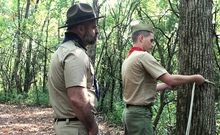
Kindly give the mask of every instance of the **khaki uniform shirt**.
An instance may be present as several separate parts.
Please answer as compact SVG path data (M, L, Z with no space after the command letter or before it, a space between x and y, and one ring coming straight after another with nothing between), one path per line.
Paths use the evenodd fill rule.
M97 100L95 95L94 82L94 70L92 65L84 49L77 46L75 45L79 43L70 40L62 44L55 52L52 57L49 70L48 79L48 87L50 95L50 100L52 107L54 111L53 114L54 118L72 118L76 117L71 106L67 93L67 88L74 86L81 86L87 88L88 93L90 100L90 102L93 107L94 111L97 106Z
M122 78L124 89L124 96L123 98L126 104L141 105L146 105L154 103L156 101L155 97L156 93L157 78L166 73L167 73L166 69L163 68L156 60L152 55L147 52L135 51L123 62L122 69Z

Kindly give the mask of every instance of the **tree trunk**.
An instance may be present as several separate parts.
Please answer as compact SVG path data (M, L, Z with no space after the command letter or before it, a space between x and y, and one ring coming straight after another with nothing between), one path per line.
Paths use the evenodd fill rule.
M87 53L90 58L93 65L95 65L96 51L96 44L92 45L89 45L88 48ZM95 11L97 16L99 16L99 9L98 0L93 0L93 6L92 4L94 11Z
M49 24L50 20L49 19L45 19L45 25L47 22L46 30L47 28L46 33L46 41L44 50L45 56L43 63L44 63L43 72L44 70L43 75L44 73L43 78L43 92L46 93L47 91L47 87L46 89L47 85L46 86L47 82L47 80L46 82L47 78L47 69L48 71L47 67L48 63L47 65L48 61L48 48L47 50L48 44L48 37L49 33L48 28L49 30ZM43 30L44 25L42 28Z
M26 58L25 62L26 66L25 65L25 70L23 71L25 71L24 75L25 73L25 77L24 80L25 78L24 83L24 92L28 93L29 89L31 85L32 76L31 75L31 70L30 65L31 67L31 61L32 47L32 40L30 39L28 47L26 53Z
M25 64L26 65L24 70L25 74L24 72L25 75L24 80L24 90L22 90L26 93L28 93L29 89L31 85L32 76L31 75L31 70L30 66L31 64L32 48L32 40L30 37L29 42L29 44L28 44L26 53ZM27 0L25 14L24 18L27 19L28 19L29 15L30 5L30 0ZM23 25L22 23L23 29L24 31L26 28L26 23L24 23Z
M20 0L18 0L18 5L17 3L18 11L17 9L18 17L18 28L16 36L17 34L17 52L16 57L14 62L14 66L12 78L12 81L15 80L16 88L17 88L17 92L18 94L22 92L21 77L19 73L20 60L22 51L23 43L22 45L21 37L22 33L21 35L21 24L20 20L21 22L20 6Z
M188 74L200 74L209 80L214 81L213 66L214 68L213 59L214 57L212 41L213 32L212 23L212 0L199 0L201 1L193 0L180 0L180 21L179 25L180 31L179 32L180 37L179 56L179 73L187 75ZM214 98L214 86L208 83L195 87L195 94L193 103L192 118L191 122L190 135L216 135L215 109ZM182 85L178 91L177 96L177 119L176 126L177 130L177 135L185 135L187 124L189 112L192 90L192 83L187 85Z

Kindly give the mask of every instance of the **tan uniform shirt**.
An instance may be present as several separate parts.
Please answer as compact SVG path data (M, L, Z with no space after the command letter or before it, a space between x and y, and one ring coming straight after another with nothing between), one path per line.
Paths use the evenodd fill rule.
M94 82L94 70L89 58L85 52L85 50L76 46L77 42L72 41L68 41L64 43L55 51L55 52L52 57L49 70L48 79L48 85L50 96L50 100L53 110L54 110L53 115L56 118L72 118L76 117L71 106L67 93L67 89L68 87L77 86L81 86L87 88L90 101L91 105L94 107L94 111L97 106L97 100L95 95Z
M135 51L123 62L122 69L122 78L124 89L124 97L123 97L126 104L141 105L146 105L154 103L156 101L155 97L156 93L157 78L166 73L167 73L166 69L160 65L152 55L147 52Z

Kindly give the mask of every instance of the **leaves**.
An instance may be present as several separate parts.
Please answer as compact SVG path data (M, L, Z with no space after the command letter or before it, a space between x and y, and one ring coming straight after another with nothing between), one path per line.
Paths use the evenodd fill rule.
M54 134L53 123L53 119L51 113L52 113L52 109L50 108L30 107L23 105L8 105L0 104L0 134L22 134L26 135L35 134Z
M54 111L50 108L45 108L36 106L16 105L12 105L0 104L0 134L16 134L29 135L33 134L40 135L54 135L55 133L53 125L52 111ZM97 115L97 118L101 135L107 135L111 133L111 135L119 135L123 134L123 128L114 124L110 124L106 122L102 115Z
M0 40L0 98L1 102L6 102L34 104L49 105L49 99L47 89L47 75L50 58L55 49L55 46L62 41L65 29L56 29L66 22L66 12L71 4L80 0L49 0L43 1L31 0L30 7L26 7L26 1L8 0L1 0L0 11L0 33L1 31ZM155 27L155 47L152 53L170 73L178 73L178 66L179 62L177 58L177 53L179 49L179 37L182 33L178 30L179 24L179 6L180 4L178 0L123 0L105 0L99 1L100 15L106 16L98 21L99 29L99 39L97 43L95 67L102 91L102 98L100 104L100 112L104 112L110 121L119 123L123 107L122 103L123 89L121 79L121 65L129 49L132 45L129 28L132 21L139 20L153 24ZM219 37L220 27L219 22L220 18L219 11L219 0L213 0L213 16L214 14L213 23L215 32L214 47L215 55L215 77L218 82L220 67L220 56ZM159 122L158 132L162 132L168 122L174 124L175 114L171 114L169 120L162 112ZM27 127L21 127L13 129L17 132L26 132ZM216 101L219 101L220 93L220 89L216 86ZM44 127L39 128L35 125L30 130L34 132L36 130L45 130ZM167 95L167 100L171 101L176 95ZM24 90L27 91L28 96L22 96ZM5 130L5 134L10 134L12 130ZM175 107L171 106L171 111L175 111ZM22 92L19 94L18 85ZM168 112L164 107L163 112ZM89 0L90 4L95 1ZM219 126L219 118L217 120ZM161 99L158 96L158 101ZM16 111L15 108L11 110Z

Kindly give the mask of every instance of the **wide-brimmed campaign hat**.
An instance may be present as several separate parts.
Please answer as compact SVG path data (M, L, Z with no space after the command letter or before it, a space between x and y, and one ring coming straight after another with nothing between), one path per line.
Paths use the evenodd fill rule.
M74 26L80 23L92 20L98 19L103 17L104 16L97 17L92 7L89 5L85 3L77 3L79 4L75 4L69 8L66 15L67 19L66 24L64 26L58 27L61 28L67 27L71 26Z

